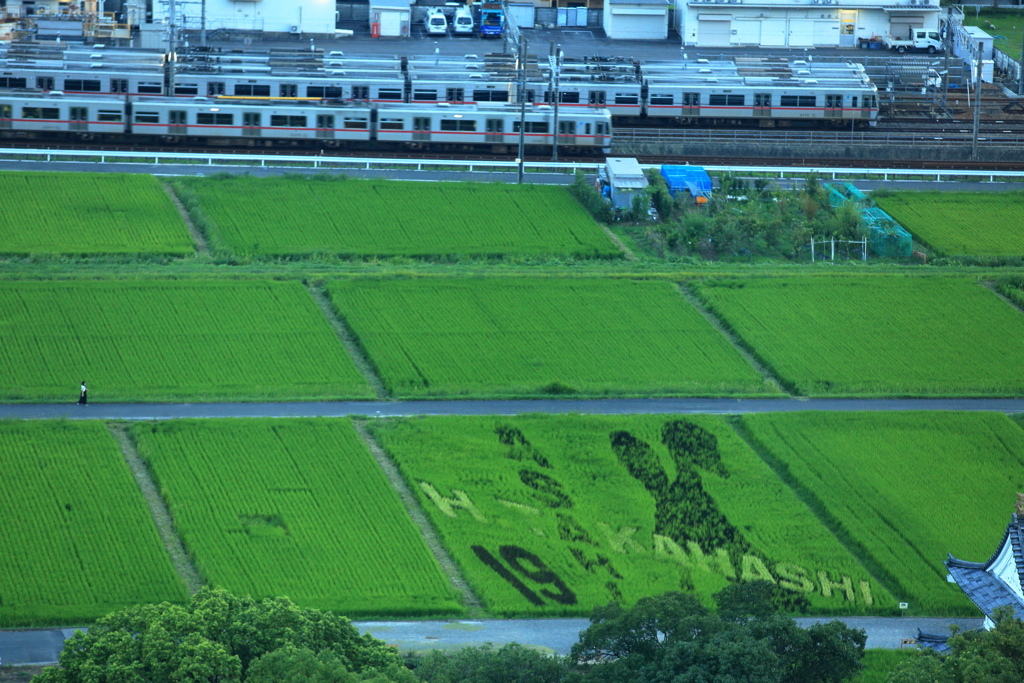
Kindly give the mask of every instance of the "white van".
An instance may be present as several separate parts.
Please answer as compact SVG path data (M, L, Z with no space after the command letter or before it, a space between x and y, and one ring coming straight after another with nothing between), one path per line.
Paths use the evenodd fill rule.
M448 26L446 16L441 8L431 8L428 12L424 20L426 31L430 35L442 34L446 34Z
M453 29L455 34L473 34L474 24L471 8L463 6L456 9L453 20Z

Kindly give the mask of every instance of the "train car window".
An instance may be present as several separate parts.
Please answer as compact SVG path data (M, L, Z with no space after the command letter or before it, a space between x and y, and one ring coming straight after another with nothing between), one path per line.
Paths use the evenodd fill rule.
M298 88L297 84L280 84L279 89L279 97L297 97Z
M683 106L690 106L695 107L699 106L700 102L700 93L683 93Z
M527 121L525 127L525 132L530 133L549 133L549 128L547 121L534 122ZM513 121L513 132L517 134L520 130L520 121Z
M755 93L754 98L754 106L764 108L771 107L771 99L772 95L769 93Z
M652 93L649 98L651 105L670 105L674 104L674 95L670 93L664 94L656 94Z
M160 123L160 116L159 112L154 112L136 111L134 117L135 123Z
M731 95L713 94L709 96L709 106L743 106L744 102L744 95Z
M207 87L209 97L210 96L223 95L225 92L225 84L222 82L208 82Z
M448 88L446 94L446 101L451 102L464 102L464 88Z
M58 108L38 107L23 107L22 114L23 119L58 120L60 117L60 112Z
M84 107L69 107L69 119L72 121L77 121L84 122L88 121L88 109Z
M4 77L0 79L0 88L25 88L27 79L25 78L12 78Z
M307 116L271 115L270 124L273 127L306 127Z
M606 91L591 91L589 94L589 103L593 105L602 105L606 104Z
M162 83L156 82L142 82L140 81L138 85L138 92L141 94L162 94L163 90Z
M340 99L342 96L342 89L339 87L307 86L307 97L316 97L326 99Z
M123 113L118 110L99 110L97 117L97 120L101 122L121 122L123 119Z
M82 91L87 92L101 92L102 88L100 87L102 86L101 81L97 80L82 80Z
M422 90L414 90L412 99L415 101L437 101L437 90L428 90L424 89Z
M600 122L596 124L596 135L600 136L607 134L607 124L603 123L604 122Z
M368 129L368 119L366 118L345 117L343 127L346 129Z
M110 79L110 93L128 93L129 91L128 79Z
M0 104L0 119L10 119L12 116L12 109L11 105L5 104Z
M569 104L574 104L579 103L580 97L578 92L559 92L559 102Z
M404 123L402 119L386 118L382 118L379 124L379 128L383 130L402 130L404 127Z
M505 102L509 101L509 94L507 90L473 90L473 100L477 102Z
M858 105L858 96L854 95L851 99L851 107L855 109Z
M476 120L456 119L442 119L440 123L440 127L442 131L459 131L468 132L476 131Z
M352 86L352 98L359 100L368 100L370 97L370 86Z
M780 97L782 107L814 107L816 104L816 96L800 96L784 95Z
M54 77L36 77L36 87L40 89L49 91L54 89Z
M184 83L175 85L174 95L190 95L194 96L199 94L199 87L197 83Z
M234 95L245 97L270 97L270 85L255 85L247 83L237 83L234 87Z
M233 125L233 114L209 113L197 113L196 118L197 124L202 125Z
M380 88L378 91L378 100L397 101L402 101L403 99L402 91L399 89Z
M615 93L615 104L623 104L627 105L639 103L639 96L635 93Z

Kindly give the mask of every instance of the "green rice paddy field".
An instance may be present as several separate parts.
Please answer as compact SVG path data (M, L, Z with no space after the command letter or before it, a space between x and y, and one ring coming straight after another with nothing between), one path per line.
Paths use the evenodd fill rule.
M1008 192L978 193L931 191L927 192L898 192L875 198L877 204L914 235L918 241L947 254L994 256L1024 256L1024 216L1019 209L1024 203L1024 192Z
M187 601L187 591L165 551L140 492L110 431L100 422L0 421L0 517L3 529L0 562L0 628L87 623L111 611L139 603Z
M184 221L167 193L155 177L142 174L101 174L0 172L0 254L128 254L141 253L179 255L193 254L194 246Z
M611 258L622 255L600 228L564 187L551 186L468 183L422 183L379 180L232 177L207 179L184 179L175 182L191 210L200 212L214 247L236 253L272 255L411 256L416 257L463 256L558 255Z
M393 280L359 279L328 282L327 290L337 310L357 336L390 392L398 397L554 395L707 395L768 393L774 391L734 347L689 304L672 282L588 278L570 279L501 278L434 278Z
M1018 396L1024 393L1024 313L976 281L964 278L877 276L832 277L789 277L695 282L694 290L785 384L801 395L980 396Z
M947 583L943 563L948 552L961 559L985 563L997 547L1010 518L1016 493L1024 490L1024 432L1005 415L993 413L910 412L909 413L805 413L746 415L741 422L763 454L859 554L901 601L907 601L916 612L927 614L977 614L956 585Z
M131 429L142 457L146 460L175 521L175 527L205 581L237 593L262 597L287 596L302 606L333 610L350 616L460 614L463 610L452 587L403 507L399 497L348 420L234 419L230 420L188 420L138 425Z
M594 607L616 600L632 603L641 597L677 589L692 593L705 602L732 579L766 579L787 587L792 609L821 614L893 614L895 599L837 540L734 432L723 418L707 416L534 416L511 417L446 417L373 421L368 426L395 461L468 581L491 613L503 616L587 615Z
M183 280L179 281L28 281L0 282L0 375L0 401L76 401L80 380L87 379L92 401L190 401L372 397L370 390L335 333L300 282Z

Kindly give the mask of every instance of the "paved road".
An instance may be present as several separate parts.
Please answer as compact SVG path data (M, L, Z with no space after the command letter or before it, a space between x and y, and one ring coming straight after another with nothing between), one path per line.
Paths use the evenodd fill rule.
M498 645L515 642L566 654L578 638L578 633L590 623L585 619L527 619L523 620L471 620L392 622L354 622L360 630L406 651L419 651L437 648L454 648L491 643ZM899 649L904 639L916 637L918 629L931 633L947 634L949 624L956 624L963 629L980 628L983 619L906 618L856 617L841 619L852 627L865 629L868 634L867 648ZM50 630L0 631L0 658L6 665L48 664L56 662L65 639L73 633L73 629L52 629ZM816 622L832 620L827 618L799 618L796 622L805 627Z
M0 419L61 419L148 420L202 417L335 417L357 415L376 417L390 417L414 415L512 415L528 413L641 414L734 414L820 410L825 411L895 411L918 410L992 411L1008 413L1024 413L1024 399L694 399L498 400L355 401L351 402L127 404L93 403L83 407L75 404L0 404Z

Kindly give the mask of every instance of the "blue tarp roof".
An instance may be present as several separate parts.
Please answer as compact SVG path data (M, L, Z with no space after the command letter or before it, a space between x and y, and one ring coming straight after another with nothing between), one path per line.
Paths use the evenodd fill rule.
M703 167L683 165L662 165L661 174L665 180L670 190L674 193L688 188L693 196L702 195L710 195L712 190L712 181Z

